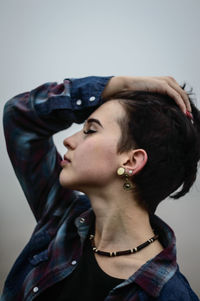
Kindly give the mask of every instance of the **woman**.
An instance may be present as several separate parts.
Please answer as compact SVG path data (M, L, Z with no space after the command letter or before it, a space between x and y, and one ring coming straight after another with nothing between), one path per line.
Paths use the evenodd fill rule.
M63 84L47 83L31 91L18 95L6 103L4 113L4 127L8 152L16 174L37 221L37 225L29 242L15 263L7 279L1 300L101 300L199 300L180 271L176 262L175 238L172 229L154 214L156 208L160 201L182 186L175 198L185 194L189 190L195 179L199 154L199 112L173 78L165 77L158 78L134 77L89 77L80 79L66 79ZM82 130L64 140L64 145L68 150L63 158L58 154L52 139L53 134L70 126L73 122L80 123L85 122Z

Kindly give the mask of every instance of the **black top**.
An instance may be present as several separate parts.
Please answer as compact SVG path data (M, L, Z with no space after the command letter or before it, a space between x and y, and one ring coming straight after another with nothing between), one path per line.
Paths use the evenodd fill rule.
M76 301L81 300L94 301L103 301L106 297L111 289L119 284L125 280L112 277L102 271L97 262L92 249L90 240L88 238L84 247L83 254L81 260L76 268L71 275L67 277L63 280L57 283L39 295L35 300L38 301L42 301L46 300L51 301Z

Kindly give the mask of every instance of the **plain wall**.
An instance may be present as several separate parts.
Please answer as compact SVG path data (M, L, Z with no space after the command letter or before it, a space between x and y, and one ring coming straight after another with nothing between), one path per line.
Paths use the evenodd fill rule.
M103 0L99 1L91 0L77 1L59 0L55 1L47 0L0 0L0 7L0 88L0 100L1 120L4 105L7 100L15 95L32 89L45 82L55 81L59 82L68 77L82 77L92 75L123 75L134 76L138 75L155 76L169 75L175 77L180 84L186 81L193 88L200 108L200 41L199 37L200 27L200 0L142 0L138 1L132 0ZM1 166L0 221L0 290L8 273L16 258L27 242L35 225L35 221L29 208L22 190L17 180L8 157L1 124L0 140L1 144L0 168ZM199 278L200 266L199 213L200 209L199 194L199 177L190 193L180 200L165 200L156 212L175 230L177 240L178 260L181 270L185 274L196 293L200 295L200 282ZM55 142L62 155L65 152L62 142L67 135L80 128L74 125L72 128L55 135Z

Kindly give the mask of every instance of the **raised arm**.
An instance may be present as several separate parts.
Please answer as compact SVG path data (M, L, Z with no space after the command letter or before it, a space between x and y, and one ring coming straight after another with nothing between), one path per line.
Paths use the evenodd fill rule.
M123 91L131 90L136 91L144 91L163 94L170 96L176 103L184 113L190 117L193 117L187 112L191 112L191 107L189 99L187 94L181 87L173 77L169 76L150 77L134 76L120 76L116 77L113 77L108 83L102 94L102 98L108 99L114 96L114 94Z
M20 94L7 101L4 108L4 115L3 122L8 153L12 163L14 170L23 190L37 221L45 214L53 214L63 206L67 207L75 197L75 192L62 187L59 182L59 174L61 170L60 163L62 159L55 146L52 137L56 133L71 126L72 122L81 123L99 106L117 92L129 90L138 90L149 91L167 94L173 98L184 112L191 109L186 93L181 89L174 79L167 77L130 77L124 76L112 77L99 77L91 76L80 79L65 79L62 84L52 83L46 83L29 92Z
M63 205L67 207L75 197L75 192L62 187L59 182L59 174L61 170L60 163L62 159L60 155L57 151L53 141L52 135L63 129L70 127L73 122L81 123L102 103L101 94L105 86L111 77L96 77L93 76L80 79L65 79L62 84L52 83L46 83L29 92L23 93L16 96L11 99L5 104L3 121L7 150L15 172L33 213L37 221L41 219L43 215L52 214Z

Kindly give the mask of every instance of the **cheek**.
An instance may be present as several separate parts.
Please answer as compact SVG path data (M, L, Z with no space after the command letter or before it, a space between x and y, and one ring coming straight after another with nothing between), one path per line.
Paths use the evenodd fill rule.
M72 189L78 190L82 191L83 187L91 186L102 187L106 185L111 182L116 176L117 168L119 167L118 164L116 152L116 143L117 143L115 139L100 140L100 139L89 139L78 146L74 152L72 165L63 170L60 175L60 181L61 185L68 187Z
M85 172L87 171L92 174L96 174L108 172L112 172L112 170L116 168L117 164L116 157L116 142L114 139L110 140L97 140L95 141L91 139L90 142L88 138L88 142L80 146L80 147L77 151L75 158L75 162L79 164L79 169L80 171L80 166Z

